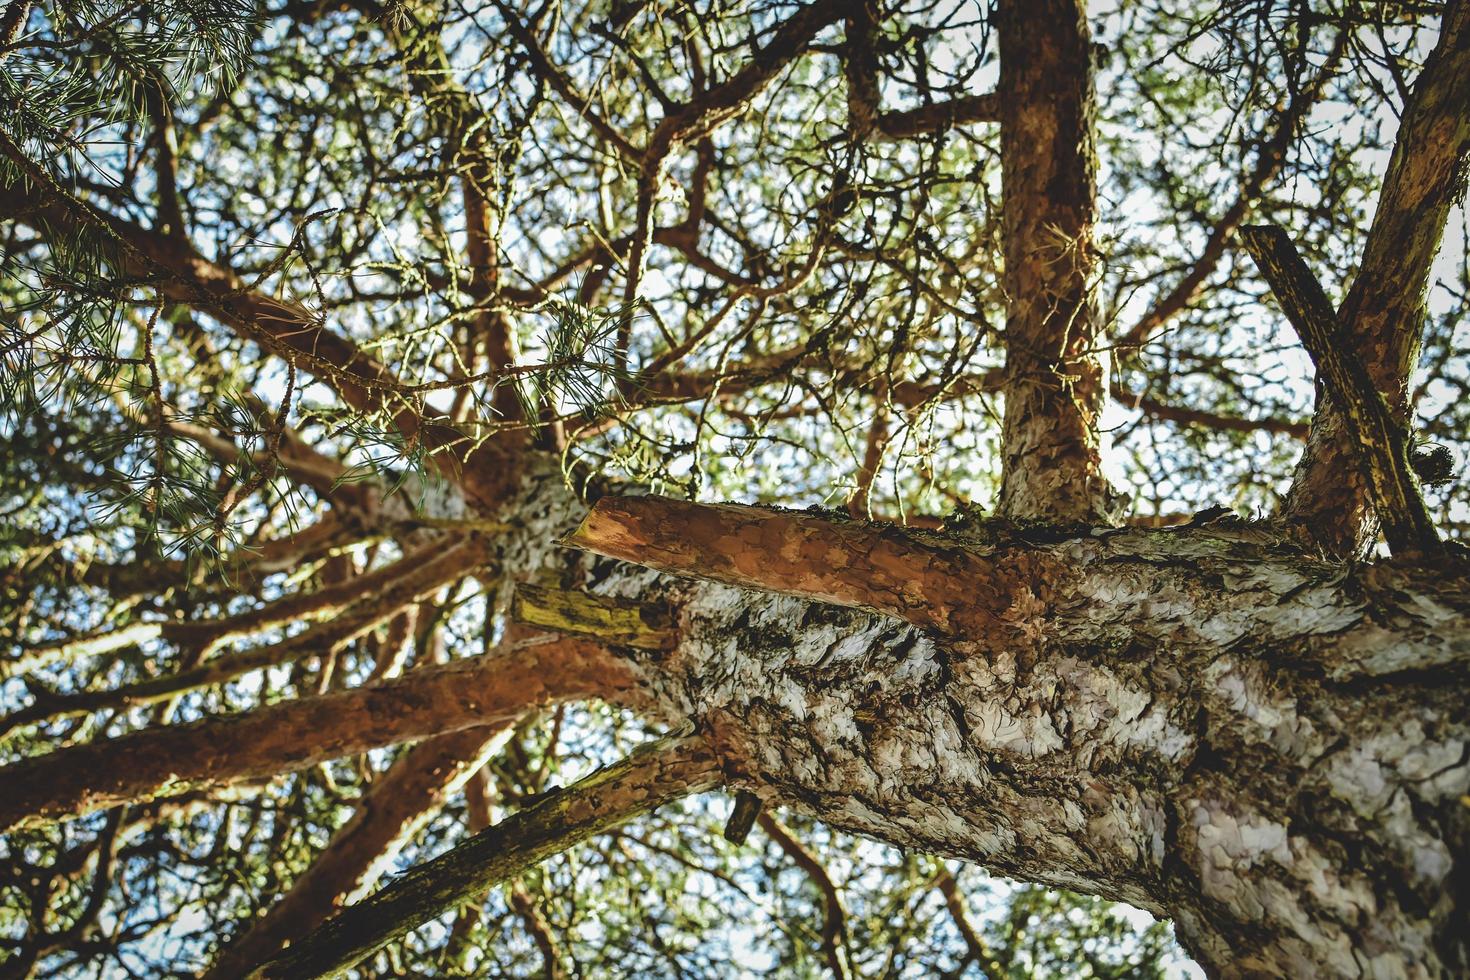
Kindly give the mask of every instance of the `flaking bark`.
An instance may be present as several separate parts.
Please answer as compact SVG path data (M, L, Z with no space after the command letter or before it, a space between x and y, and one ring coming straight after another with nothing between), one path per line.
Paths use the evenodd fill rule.
M1267 530L1248 525L1161 530L985 528L959 536L907 532L786 512L668 502L670 520L652 516L666 502L644 498L601 502L572 542L720 583L666 587L678 610L681 644L671 656L636 659L661 711L707 730L732 785L855 833L983 865L994 872L1110 897L1174 918L1182 942L1218 976L1454 976L1470 970L1470 928L1460 896L1470 893L1470 812L1460 800L1470 787L1470 723L1461 692L1470 675L1470 596L1464 565L1342 567L1271 543ZM633 572L604 582L606 592L650 598L650 580Z

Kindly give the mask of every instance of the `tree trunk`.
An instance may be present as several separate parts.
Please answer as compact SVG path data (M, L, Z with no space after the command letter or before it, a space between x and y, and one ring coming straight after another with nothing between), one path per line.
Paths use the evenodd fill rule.
M1211 972L1223 976L1451 976L1470 970L1466 850L1470 843L1470 721L1462 691L1470 661L1470 600L1463 563L1434 569L1390 563L1350 570L1266 544L1250 524L1164 530L1006 531L943 537L757 509L635 498L602 502L571 542L609 555L729 584L668 585L682 639L672 656L633 658L670 719L693 718L708 735L732 784L851 832L983 865L994 872L1114 898L1175 919L1180 939ZM611 577L600 590L649 598L648 579L637 573ZM757 597L733 584L788 593ZM812 603L807 597L886 614Z
M1114 506L1102 471L1098 424L1107 385L1095 346L1098 327L1093 291L1098 268L1093 226L1096 219L1096 157L1093 134L1094 96L1084 0L1000 0L995 13L1001 58L999 93L1001 125L1006 315L1006 374L1002 482L997 512L1009 517L1034 520L1090 521L1108 518Z

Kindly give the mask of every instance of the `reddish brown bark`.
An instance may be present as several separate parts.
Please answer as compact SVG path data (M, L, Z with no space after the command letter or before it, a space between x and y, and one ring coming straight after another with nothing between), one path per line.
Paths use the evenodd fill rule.
M653 496L602 499L566 543L598 554L719 581L886 613L916 625L951 632L988 629L1010 608L1023 577L1032 570L1023 556L1007 569L996 568L972 552L936 536L931 544L906 531L863 523L835 523L815 515L732 505L707 505Z
M1107 518L1112 510L1109 487L1102 473L1098 421L1107 389L1102 363L1095 349L1099 324L1093 293L1097 262L1094 229L1096 217L1096 159L1093 130L1094 100L1088 29L1081 0L1000 0L995 18L1001 58L1000 88L1007 349L1002 474L997 513L1012 518L1048 521L1094 521Z
M1420 349L1431 265L1438 252L1450 206L1463 195L1470 158L1470 1L1450 0L1444 11L1439 41L1416 81L1402 119L1360 266L1338 314L1339 336L1346 340L1397 418L1408 420L1408 386ZM1332 554L1351 557L1370 545L1376 532L1367 480L1356 464L1357 457L1339 409L1330 399L1319 398L1309 439L1282 510L1284 518L1302 529L1304 537Z
M263 707L246 714L146 730L95 743L66 748L0 769L0 828L73 817L108 806L183 792L193 788L297 771L330 759L467 728L509 723L528 710L555 701L595 696L613 700L634 695L634 679L625 667L597 644L571 639L529 643L503 656L470 659L416 670L392 682Z
M335 833L331 841L279 900L228 945L206 975L210 980L243 977L250 968L312 931L342 906L360 899L389 867L398 852L499 745L514 723L510 721L497 725L471 728L432 738L412 748L371 784L352 817Z

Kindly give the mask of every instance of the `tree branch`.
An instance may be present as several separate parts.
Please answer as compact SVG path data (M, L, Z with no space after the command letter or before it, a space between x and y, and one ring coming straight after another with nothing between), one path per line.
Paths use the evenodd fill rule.
M4 59L14 47L17 39L25 24L32 6L32 0L9 0L0 19L0 60Z
M592 109L590 97L579 92L572 81L551 60L532 31L521 21L503 0L493 0L511 35L519 41L536 73L574 109L596 134L611 146L628 162L637 164L644 154Z
M1024 577L1025 557L1012 555L1012 567L1000 570L970 551L935 538L932 544L906 531L859 522L835 521L804 513L730 504L708 505L654 496L602 498L566 542L570 546L669 572L885 613L918 625L948 632L991 629L1010 606L1017 580Z
M1438 39L1407 100L1361 262L1337 317L1346 352L1357 359L1396 420L1408 415L1407 387L1419 354L1430 275L1452 204L1463 196L1470 159L1470 0L1452 0L1444 6ZM1312 432L1283 507L1283 517L1305 529L1308 539L1336 554L1358 554L1370 540L1372 530L1368 499L1377 493L1354 464L1356 444L1333 399L1318 404Z
M472 539L439 551L431 560L412 555L371 575L378 587L370 590L361 585L361 577L330 588L329 598L342 599L357 592L363 596L328 620L278 642L234 652L196 666L186 665L234 636L248 635L272 621L258 611L205 624L173 624L170 628L181 642L197 637L199 644L180 671L100 691L85 691L39 697L35 705L5 717L3 731L44 718L150 703L224 682L259 669L332 652L392 617L402 608L473 572L484 561L484 544ZM132 635L154 625L165 636L165 624L141 624L120 632L133 644L153 637ZM316 612L309 594L281 600L286 610L297 608ZM87 652L104 652L92 646Z
M994 122L1000 119L1000 99L996 93L984 93L963 96L908 110L881 113L877 120L877 132L889 140L899 140L943 132L959 126L983 122Z
M532 897L521 882L516 881L509 890L510 904L520 918L542 956L545 980L564 980L566 973L561 964L561 958L549 925Z
M37 647L22 653L18 660L0 663L0 677L19 675L49 663L78 657L107 653L159 639L196 651L196 657L206 657L225 643L303 619L315 618L365 597L382 595L381 590L412 571L421 570L435 557L441 557L446 550L460 555L461 548L446 549L442 542L436 542L402 559L341 582L328 584L314 590L294 593L254 609L210 620L141 622L119 629Z
M400 851L444 803L502 744L516 722L506 721L496 725L480 726L430 738L404 754L374 780L351 817L333 836L330 842L264 916L256 919L227 946L205 976L205 980L232 980L245 974L254 965L309 933L344 904L356 901L369 891Z
M1395 555L1437 554L1442 545L1418 487L1410 459L1408 436L1359 358L1355 356L1324 291L1283 229L1275 226L1246 226L1241 229L1240 236L1301 339L1349 432L1357 461L1373 497L1390 548Z
M964 897L960 891L956 878L948 869L943 867L932 883L941 892L952 921L966 944L968 961L977 962L988 977L1000 979L1006 976L1006 970L971 922Z
M713 86L665 116L658 128L668 130L667 138L670 143L703 136L740 113L757 94L806 48L820 31L841 18L846 4L845 0L815 0L803 6L790 18L775 29L767 43L756 51L740 70L723 83ZM660 140L656 137L649 152Z
M1162 327L1185 309L1224 257L1231 239L1261 195L1266 186L1279 172L1302 122L1319 101L1328 81L1334 77L1345 53L1352 31L1345 29L1338 33L1322 66L1309 83L1294 93L1289 104L1275 121L1275 130L1259 149L1254 166L1241 182L1236 199L1214 224L1204 246L1189 269L1173 288L1159 298L1115 344L1117 348L1131 348L1143 345Z
M108 740L65 748L0 768L0 830L74 817L116 804L182 793L203 785L227 783L301 770L331 759L466 728L511 722L530 709L555 701L595 696L627 703L636 702L636 683L624 664L597 645L569 638L526 644L505 655L420 668L385 684L274 704L240 715L218 717L190 724L147 729Z
M96 234L117 244L119 272L153 282L167 299L202 309L247 337L284 356L298 358L302 368L322 379L351 407L363 412L386 411L405 439L433 450L463 444L464 436L448 425L423 419L418 406L402 393L407 388L389 369L361 351L354 343L324 328L313 315L296 304L270 297L247 287L233 272L202 257L187 241L142 228L123 219L101 212L70 195L47 177L6 135L0 132L0 150L31 176L21 183L0 184L0 207L22 220L39 214L44 220L30 223L42 234Z
M440 857L411 869L371 898L340 913L301 942L248 975L253 979L339 976L383 946L471 898L558 853L673 801L714 788L721 775L702 739L669 737L645 746L617 764L601 770L466 841Z
M640 377L630 388L629 401L633 406L699 400L717 392L723 399L746 393L766 383L783 383L811 352L803 345L733 363L722 370L674 372L664 371ZM1265 432L1304 439L1309 431L1307 422L1274 417L1250 418L1167 403L1146 392L1127 389L1116 382L1110 386L1110 398L1120 405L1151 418L1224 431ZM1004 383L1003 371L996 369L983 373L960 376L944 381L895 381L889 391L893 404L912 409L936 399L947 401L1001 391ZM849 366L831 365L836 385L846 388L877 388L870 372L856 362ZM828 365L817 363L817 370L827 370Z

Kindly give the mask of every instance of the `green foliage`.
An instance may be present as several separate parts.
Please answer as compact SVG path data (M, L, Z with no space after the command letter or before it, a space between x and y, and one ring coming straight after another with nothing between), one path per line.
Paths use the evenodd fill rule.
M194 91L229 84L246 64L259 27L255 9L244 0L171 0L148 4L87 1L50 4L36 10L0 63L0 130L7 151L0 155L0 182L40 190L57 209L30 217L41 240L0 253L0 301L3 305L3 339L0 343L0 430L12 432L44 413L95 411L107 399L120 395L139 415L149 412L149 387L134 369L144 366L158 383L152 335L159 299L145 336L130 352L121 349L125 321L149 292L125 274L125 245L101 223L76 221L68 206L78 186L105 186L130 177L125 166L119 175L118 146L126 148L140 127L159 127L181 86ZM120 497L103 509L125 509L147 494L153 534L169 528L172 547L204 542L208 513L218 510L216 483L197 448L172 441L157 421L153 471L114 470ZM130 425L101 438L87 451L116 458L120 444L138 438Z
M0 203L18 181L160 235L175 235L259 294L289 302L397 378L380 410L359 410L305 359L296 364L211 309L164 301L113 236L58 209L0 216L0 637L18 650L129 623L217 618L385 566L423 530L371 523L383 499L419 515L473 449L511 433L562 451L567 473L706 498L842 508L854 494L878 416L887 422L869 504L879 520L988 511L999 480L1003 322L998 130L981 123L901 142L856 142L849 131L838 27L714 131L673 149L651 204L652 245L630 285L642 166L601 137L595 119L641 149L669 108L738 73L795 5L783 1L404 4L168 0L146 3L41 3L0 64ZM1392 134L1387 123L1434 32L1418 5L1130 0L1094 12L1105 267L1097 294L1121 338L1189 272L1256 169L1288 103L1318 78L1322 95L1289 132L1273 174L1245 199L1253 219L1291 226L1334 294L1355 264ZM177 975L202 968L219 943L291 886L399 753L385 749L242 790L127 808L112 840L103 814L0 849L0 950L35 952L37 930L81 929L31 964L39 974ZM719 835L728 802L709 798L662 812L548 862L522 880L567 965L587 976L818 976L825 972L823 889L760 829L739 849ZM1178 414L1121 396L1104 418L1115 470L1140 516L1190 514L1211 504L1265 513L1284 491L1300 442L1249 424L1303 422L1314 404L1309 368L1268 312L1249 266L1227 250L1172 319L1141 345L1106 349L1118 386ZM942 864L782 815L831 876L846 909L846 962L855 977L981 976L936 883ZM956 869L974 924L1010 977L1178 976L1187 968L1166 927L1100 900L1002 881ZM984 3L885 2L876 50L885 108L903 110L989 90L996 70ZM163 705L43 722L6 739L9 756L360 684L392 656L388 624L319 659L261 672ZM498 817L626 752L649 733L612 710L587 706L528 721L486 771ZM387 949L362 974L534 976L546 970L531 924L502 890ZM1422 434L1464 456L1470 444L1470 270L1461 215L1437 277L1416 391ZM504 641L494 583L466 580L416 608L401 645L409 664L478 655ZM0 683L7 714L44 691L100 690L177 670L188 651L156 641ZM401 871L465 837L468 804L459 794L419 830L395 862ZM1470 481L1433 490L1443 528L1460 537L1470 525ZM465 187L482 197L494 268L468 260ZM507 24L507 10L532 32L578 98L558 94ZM399 410L465 436L437 450L396 423ZM497 316L521 350L510 371L488 349ZM113 874L93 910L90 870L110 846ZM35 903L35 869L55 869L55 898ZM269 644L299 625L243 640Z
M632 303L616 309L592 309L574 301L553 301L545 309L551 321L544 337L545 363L526 373L524 382L516 388L525 416L534 419L544 406L567 406L587 420L594 420L616 411L622 401L621 388L635 382L635 376L619 361L616 342L619 331L631 326L639 304Z

